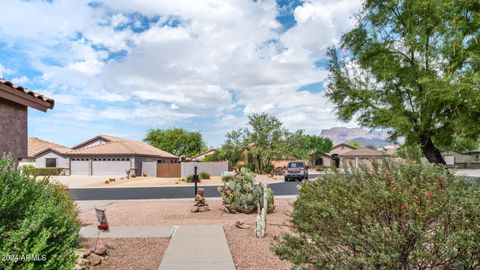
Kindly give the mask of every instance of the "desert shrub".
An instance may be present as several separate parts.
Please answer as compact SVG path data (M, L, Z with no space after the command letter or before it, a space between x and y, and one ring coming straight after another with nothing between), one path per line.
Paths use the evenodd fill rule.
M57 176L62 174L63 170L63 168L50 167L42 168L37 168L31 165L27 165L21 168L22 172L23 171L27 174L33 176Z
M227 182L232 180L236 177L233 175L225 175L222 177L222 181L225 182Z
M416 163L392 164L385 162L381 165L375 164L371 170L365 167L355 170L347 169L344 174L335 174L320 181L306 182L301 186L291 217L294 233L285 235L275 244L274 251L279 257L293 263L294 267L305 269L475 269L480 262L480 187L477 183L451 175L445 167Z
M206 172L200 172L199 174L199 178L202 179L210 179L210 174Z
M194 175L190 175L186 177L185 180L186 183L194 183L193 176ZM201 178L199 176L198 182L201 182Z
M76 208L68 190L64 185L50 183L47 178L37 179L16 169L14 165L3 158L0 162L0 256L0 269L73 269L76 260L75 253L78 241L80 225Z
M233 179L224 183L223 187L216 188L222 197L224 205L228 213L234 213L238 212L245 213L251 213L257 211L257 206L259 203L263 207L262 194L262 190L260 186L254 183L254 177L256 176L245 168L242 168L239 174L235 175ZM268 187L268 212L271 212L275 209L273 191Z

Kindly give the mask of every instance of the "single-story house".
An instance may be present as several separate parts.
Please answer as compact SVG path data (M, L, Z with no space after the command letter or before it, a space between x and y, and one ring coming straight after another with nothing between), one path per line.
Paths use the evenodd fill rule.
M197 155L192 157L191 160L194 161L200 161L204 160L204 158L215 153L218 150L213 148L214 149L210 149L201 153Z
M54 105L54 100L40 94L31 91L21 86L18 86L0 77L0 153L0 157L5 154L12 154L15 162L28 156L28 107L36 109L45 112L49 109L53 109Z
M41 140L32 138L30 147L32 155L27 161L34 162L37 167L52 167L54 163L58 167L64 168L65 175L95 175L116 176L125 175L129 169L131 174L141 175L157 177L157 164L162 163L177 163L179 158L172 154L140 141L135 141L107 135L98 135L70 148Z
M22 159L21 162L22 165L31 164L38 168L53 167L59 168L63 168L65 174L69 175L69 158L67 153L73 150L63 145L57 144L40 139L36 137L28 138L28 157Z
M339 155L341 165L349 165L355 167L355 168L361 165L371 166L373 160L380 162L388 156L386 153L372 149L363 147L356 149L340 154Z
M479 169L480 169L480 149L478 149L471 151L462 153L460 152L454 151L450 151L442 152L442 155L448 167L462 168Z
M341 166L340 165L340 160L339 155L356 149L356 148L352 146L345 143L342 143L335 145L329 153L324 154L319 157L312 157L310 160L310 166L315 167L329 167L333 164L337 167Z

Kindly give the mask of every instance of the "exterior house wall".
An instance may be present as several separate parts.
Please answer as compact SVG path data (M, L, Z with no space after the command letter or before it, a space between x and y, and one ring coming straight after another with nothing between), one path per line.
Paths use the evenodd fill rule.
M144 175L144 174L149 177L157 177L157 160L159 159L151 158L144 158L142 161L142 165L141 174Z
M473 163L478 162L480 168L480 161L475 161L475 155L465 154L453 151L449 151L445 152L442 152L442 155L444 158L449 156L453 156L454 158L454 164L449 166L457 168L474 168L474 167Z
M309 161L308 166L313 167L331 167L331 158L325 155L318 157L322 159L322 165L315 165L316 158L312 157Z
M21 158L27 157L28 153L28 118L27 107L1 98L0 99L0 156L4 153L13 153L13 159L16 163Z
M57 167L60 168L69 168L69 158L66 156L61 155L53 151L48 151L40 155L35 158L35 167L40 168L45 168L46 166L46 159L49 158L56 158L57 160Z
M182 162L181 165L181 177L186 177L194 174L194 168L196 165L197 169L197 173L203 172L207 172L208 173L212 176L222 176L224 172L228 171L228 162L226 161L222 161L220 162Z

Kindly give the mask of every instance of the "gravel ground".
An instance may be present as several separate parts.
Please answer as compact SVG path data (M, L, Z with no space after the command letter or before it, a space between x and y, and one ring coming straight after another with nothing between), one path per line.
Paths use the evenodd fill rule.
M99 239L98 243L105 245L108 253L106 257L99 266L90 268L94 270L115 270L119 269L132 270L157 270L169 243L169 238L118 238L116 239ZM86 247L93 247L95 243L95 239L87 239L81 244Z
M236 214L229 214L224 211L221 200L209 200L207 201L212 209L211 211L200 213L191 213L190 210L194 201L161 201L117 202L106 206L106 215L111 226L143 226L166 225L209 224L222 224L224 228L226 235L236 266L238 270L269 269L288 269L291 267L290 263L281 260L271 251L271 247L274 242L274 237L279 236L288 231L288 218L286 214L292 210L290 204L294 200L287 200L284 199L275 201L276 209L274 213L268 214L267 219L267 234L265 238L259 239L255 238L254 230L256 215ZM84 225L92 225L96 223L94 209L80 214ZM249 225L249 229L239 229L234 226L236 221L242 221Z

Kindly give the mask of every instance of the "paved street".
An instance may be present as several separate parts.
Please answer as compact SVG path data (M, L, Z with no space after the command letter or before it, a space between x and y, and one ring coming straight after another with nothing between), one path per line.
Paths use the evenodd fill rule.
M137 188L74 188L70 190L75 200L123 200L146 199L165 199L194 198L194 187L139 187ZM269 185L273 190L275 195L297 195L297 182L282 182L280 183L273 183ZM206 197L219 197L216 186L205 186L205 193ZM200 184L199 187L203 187Z

